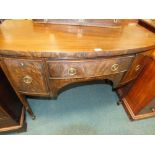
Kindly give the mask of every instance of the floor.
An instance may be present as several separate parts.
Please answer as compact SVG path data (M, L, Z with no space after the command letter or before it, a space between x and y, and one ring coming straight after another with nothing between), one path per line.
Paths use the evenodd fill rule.
M138 121L130 121L122 106L123 105L117 106L116 102L117 102L118 98L116 94L112 89L111 85L99 83L95 83L90 85L84 85L67 90L63 92L58 96L57 100L42 99L38 99L30 98L28 99L31 106L33 110L37 117L36 120L32 120L27 114L27 122L28 126L27 128L27 132L19 133L17 134L28 135L48 135L46 134L55 135L119 135L150 134L155 134L155 118L151 118Z

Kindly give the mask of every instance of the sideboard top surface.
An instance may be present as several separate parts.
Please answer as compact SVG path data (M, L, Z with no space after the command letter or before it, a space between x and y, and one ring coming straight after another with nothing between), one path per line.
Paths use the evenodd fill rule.
M5 20L0 26L0 55L15 55L28 56L47 57L51 56L56 57L71 57L75 56L79 57L83 56L87 57L100 56L110 56L128 54L139 52L155 48L155 34L141 26L136 23L133 23L119 27L115 28L111 27L97 27L79 26L67 25L36 23L30 20Z

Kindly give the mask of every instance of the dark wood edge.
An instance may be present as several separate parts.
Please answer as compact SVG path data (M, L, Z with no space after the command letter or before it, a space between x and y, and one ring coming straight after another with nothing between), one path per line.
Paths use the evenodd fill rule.
M141 19L139 19L139 23L138 21L139 25L140 25L151 31L155 33L155 25L154 25L150 23L145 20Z
M38 96L44 96L47 97L51 95L48 93L38 93L28 92L20 91L19 89L18 93L25 95L29 95Z
M27 57L44 58L56 59L62 60L69 59L76 59L83 58L81 59L90 58L108 57L118 56L127 55L136 54L151 50L155 49L155 45L153 45L149 46L140 48L128 49L117 50L101 51L97 52L93 51L88 52L82 51L77 52L77 51L68 52L56 51L51 52L41 51L23 51L5 50L0 50L0 56L3 57L14 57L14 55L19 56L24 58Z
M74 60L76 59L64 60L66 59L60 60L56 60L46 59L47 64L49 64L55 62L59 62L63 63L67 62L68 63L73 63L71 62L75 63L76 62L77 63L86 62L86 60L84 59L80 59ZM91 59L87 59L87 63L88 62L95 62L97 60L103 61L102 60L108 61L109 60L106 56L105 58L99 57L101 58L98 58L94 59L96 58ZM129 57L134 58L134 57L135 56L131 55L123 56L125 55L121 55L117 57L121 58L125 58ZM113 58L112 56L110 60L114 60L118 58L115 56L113 56Z

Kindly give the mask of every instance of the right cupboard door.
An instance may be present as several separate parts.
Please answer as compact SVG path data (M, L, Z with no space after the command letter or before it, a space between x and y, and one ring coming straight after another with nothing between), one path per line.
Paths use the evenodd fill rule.
M122 85L129 82L130 81L136 78L142 70L144 67L146 63L144 63L148 60L147 59L145 55L142 55L140 54L136 56L131 65L128 71L125 75L121 81L121 85Z

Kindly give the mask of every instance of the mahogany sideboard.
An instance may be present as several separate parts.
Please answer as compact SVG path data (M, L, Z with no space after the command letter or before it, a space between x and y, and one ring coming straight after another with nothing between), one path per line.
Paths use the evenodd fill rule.
M107 80L112 81L113 87L116 90L122 86L127 84L131 81L135 80L136 78L144 68L146 57L152 53L155 48L155 37L154 33L149 31L135 22L126 22L119 26L102 26L102 27L94 25L90 26L80 25L74 25L59 23L47 23L37 22L30 20L5 20L0 26L0 57L2 69L15 91L20 100L23 104L25 108L34 120L35 116L31 108L26 100L25 95L38 96L56 97L61 89L70 84L95 80Z

